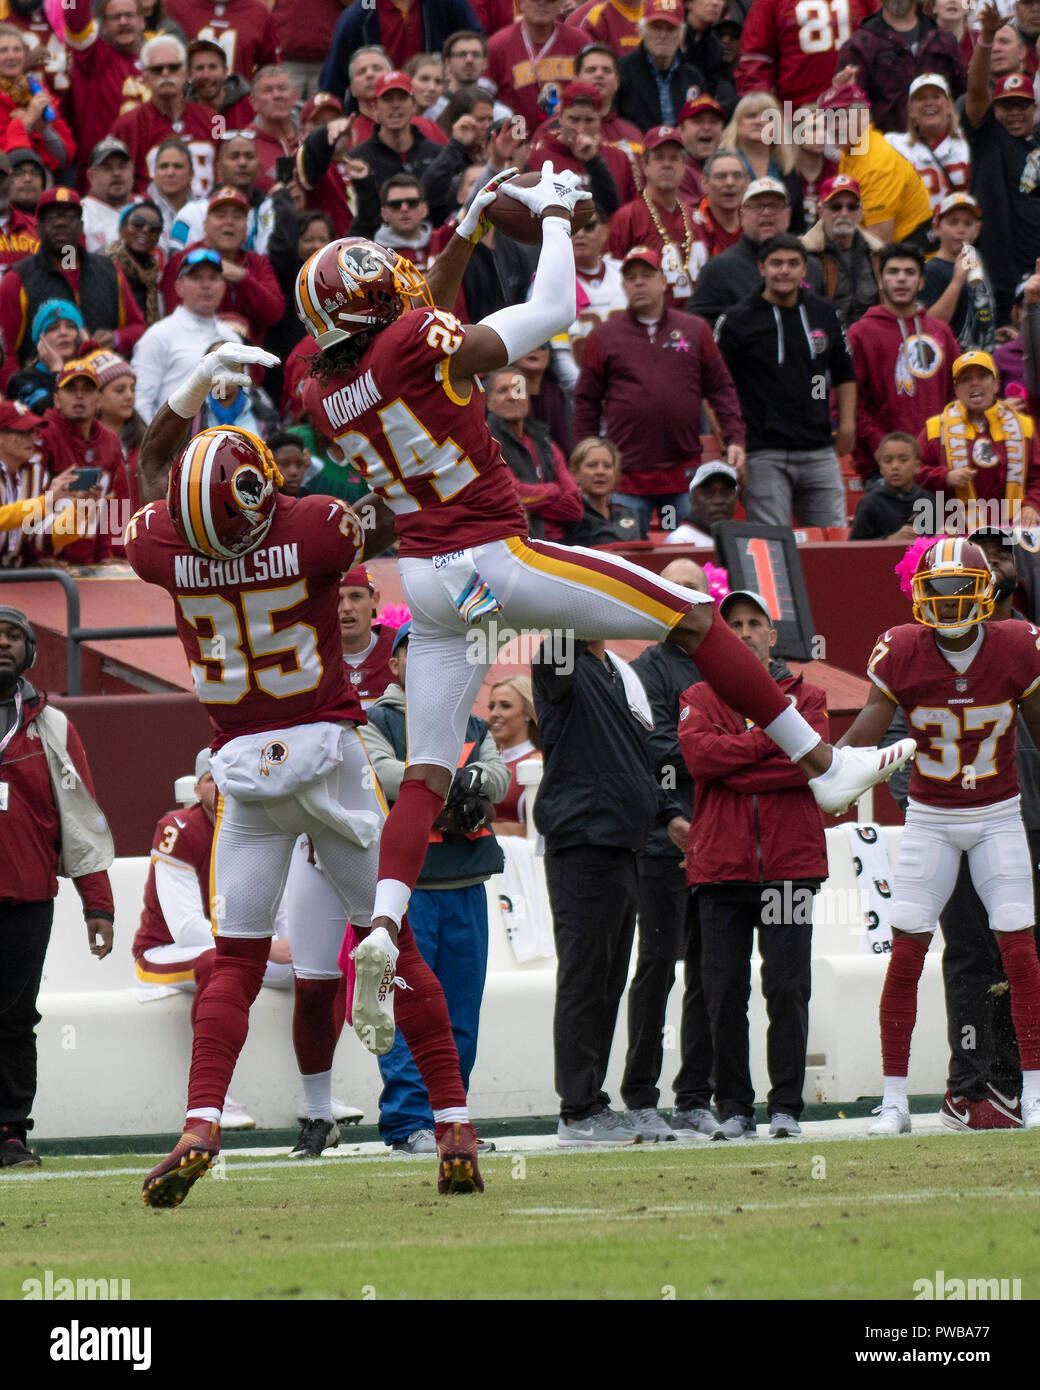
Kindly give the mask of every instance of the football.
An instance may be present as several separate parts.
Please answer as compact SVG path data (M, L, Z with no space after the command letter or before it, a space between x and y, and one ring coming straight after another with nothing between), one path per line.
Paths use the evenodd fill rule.
M485 211L485 215L492 225L516 241L525 244L539 244L541 240L540 219L536 217L521 203L507 194L504 185L498 189L494 200ZM594 211L592 199L580 202L571 217L572 231L584 226L592 217ZM517 187L532 187L540 181L540 174L536 172L527 172L508 181Z

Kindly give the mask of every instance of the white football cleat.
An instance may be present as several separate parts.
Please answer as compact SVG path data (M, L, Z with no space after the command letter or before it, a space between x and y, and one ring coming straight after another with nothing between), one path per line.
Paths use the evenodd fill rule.
M353 957L356 974L352 1014L354 1030L366 1049L377 1055L385 1055L393 1045L395 1034L393 998L398 951L384 928L376 928L356 948Z
M906 737L883 749L854 747L833 748L834 760L827 772L809 780L808 784L822 810L833 815L842 814L871 787L888 779L915 756L917 742Z
M1040 1130L1040 1098L1033 1098L1027 1101L1023 1100L1021 1105L1022 1119L1022 1127L1027 1130Z
M356 1107L351 1106L333 1096L331 1104L332 1119L339 1124L359 1124L363 1118L364 1112ZM306 1111L306 1103L302 1102L299 1107L298 1122L302 1127L310 1121Z
M883 1105L871 1113L878 1114L877 1118L867 1131L869 1136L878 1137L889 1137L911 1132L911 1119L909 1111L894 1105Z
M256 1122L239 1102L228 1096L225 1100L220 1122L221 1130L248 1130L256 1128Z

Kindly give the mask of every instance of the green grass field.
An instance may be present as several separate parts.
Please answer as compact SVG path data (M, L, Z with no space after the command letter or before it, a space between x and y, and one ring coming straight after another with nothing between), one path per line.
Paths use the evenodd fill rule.
M129 1279L132 1299L547 1299L912 1299L914 1281L944 1270L947 1277L1020 1278L1024 1301L1040 1295L1040 1149L1032 1135L1006 1133L901 1139L647 1147L605 1152L500 1154L482 1162L488 1189L483 1197L438 1198L431 1160L326 1159L312 1164L226 1154L225 1178L202 1178L180 1210L156 1212L140 1203L140 1180L152 1161L139 1156L48 1158L42 1171L0 1178L0 1298L22 1299L25 1279Z

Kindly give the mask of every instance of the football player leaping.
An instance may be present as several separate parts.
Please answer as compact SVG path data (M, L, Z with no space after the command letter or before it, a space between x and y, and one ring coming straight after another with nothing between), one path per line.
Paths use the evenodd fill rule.
M907 1078L911 1037L916 1017L918 983L935 924L955 885L962 852L966 852L973 884L988 913L1010 987L1011 1011L1021 1057L1023 1127L1040 1130L1040 967L1031 929L1035 919L1029 847L1020 813L1016 764L1016 712L1019 708L1034 740L1040 737L1040 632L1028 622L985 622L993 610L991 573L981 550L965 539L940 539L922 553L912 579L914 622L889 630L878 640L867 669L875 688L844 739L853 744L877 741L891 722L894 703L903 707L908 729L930 741L918 753L911 775L908 810L895 871L889 911L894 940L879 1004L884 1094L879 1116L868 1133L892 1136L910 1131Z
M232 427L203 430L178 453L207 394L223 382L249 383L248 363L274 364L278 360L253 347L227 344L207 356L151 422L140 455L141 495L147 501L167 489L167 500L150 501L129 521L126 554L137 574L173 595L178 632L193 673L195 689L214 727L212 770L219 789L211 867L211 913L216 941L211 979L196 1013L184 1134L171 1153L145 1178L144 1199L149 1206L176 1206L220 1149L220 1117L232 1071L247 1034L249 1010L263 979L275 914L298 835L309 835L318 861L341 903L337 942L347 917L363 924L370 921L384 808L356 727L365 717L345 675L338 612L339 579L362 558L362 530L349 505L323 495L296 500L279 495L280 475L267 445L249 432ZM442 990L404 927L399 962L409 987L399 1008L402 1026L438 1116L439 1187L442 1192L481 1190L476 1147ZM376 554L393 539L392 518L387 514L368 539Z
M308 413L394 511L400 547L400 573L412 620L407 680L408 769L382 836L373 928L357 951L358 997L370 1027L386 1027L393 999L376 999L378 982L393 975L396 936L462 747L466 718L496 652L490 635L472 630L500 611L503 624L518 630L553 628L577 638L639 638L674 641L693 654L703 676L725 702L752 719L802 768L822 808L837 813L913 756L912 738L885 750L831 749L784 698L763 668L715 615L711 598L668 582L614 555L526 539L526 523L498 445L489 433L474 377L509 363L563 331L575 315L575 270L570 245L570 214L581 197L574 175L545 166L536 187L503 187L542 221L542 247L530 298L466 327L439 305L454 305L463 270L481 233L481 209L495 194L492 185L480 192L430 273L436 290L398 253L358 238L333 242L309 258L298 275L296 294L299 316L319 345L303 395Z

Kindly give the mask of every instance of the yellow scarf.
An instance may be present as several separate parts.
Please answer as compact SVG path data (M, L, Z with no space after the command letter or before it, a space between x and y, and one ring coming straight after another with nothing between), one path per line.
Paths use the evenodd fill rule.
M0 76L0 92L9 97L18 108L28 105L32 98L32 93L30 89L27 75L21 74L13 79Z
M984 414L989 426L989 437L994 444L1003 443L1006 460L1004 499L1010 503L1021 503L1025 490L1029 440L1034 432L1032 418L1020 416L1006 401L999 400ZM973 463L972 447L979 434L961 401L954 401L945 408L940 417L940 441L948 472ZM978 499L973 481L956 487L956 495L964 504Z

